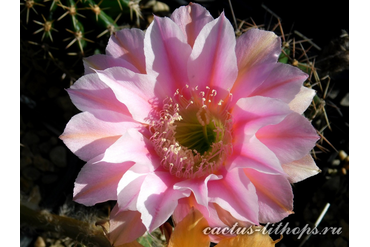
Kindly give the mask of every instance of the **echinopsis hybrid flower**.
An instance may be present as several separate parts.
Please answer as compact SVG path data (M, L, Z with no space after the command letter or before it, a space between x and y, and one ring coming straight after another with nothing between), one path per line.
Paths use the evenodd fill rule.
M155 17L145 33L138 29L125 29L117 32L110 38L105 55L96 55L85 59L85 74L68 91L72 101L82 112L71 119L61 137L70 150L87 162L76 179L73 200L88 206L109 200L118 200L111 214L110 239L117 244L133 241L147 231L151 232L162 224L172 215L175 222L179 222L194 208L202 212L210 226L230 226L237 222L243 225L277 222L293 212L293 195L290 183L295 183L315 174L319 171L309 153L319 137L311 124L302 114L309 105L315 93L302 85L307 75L295 67L277 62L281 49L281 41L273 32L251 29L236 39L233 28L223 13L215 20L206 9L197 4L191 4L175 10L170 18Z

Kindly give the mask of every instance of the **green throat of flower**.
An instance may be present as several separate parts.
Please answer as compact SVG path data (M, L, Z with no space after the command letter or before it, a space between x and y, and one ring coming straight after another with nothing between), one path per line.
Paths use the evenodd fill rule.
M181 120L175 122L176 129L175 138L181 146L185 147L189 149L194 150L202 155L206 152L211 150L213 143L221 141L223 137L223 127L220 121L212 116L207 109L200 108L197 113L197 109L187 109L187 111L180 112Z

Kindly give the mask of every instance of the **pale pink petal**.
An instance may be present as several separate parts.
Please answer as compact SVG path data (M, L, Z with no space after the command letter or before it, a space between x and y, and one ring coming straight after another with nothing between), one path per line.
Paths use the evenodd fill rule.
M102 81L112 89L114 93L116 98L126 106L134 119L138 121L143 123L147 122L149 115L153 108L153 101L155 101L154 92L154 85L147 76L148 75L138 74L126 69L118 67L110 68L103 71L96 71L99 78Z
M141 73L146 73L145 65L144 44L144 32L139 29L134 28L132 29L122 29L116 32L110 37L106 50L106 54L115 58L119 58L124 60L130 63L136 67Z
M141 214L136 211L123 211L116 205L111 212L109 224L110 224L108 236L109 241L112 243L112 246L118 246L123 244L132 242L134 241L145 233L146 229L142 223L140 218Z
M227 165L228 170L237 167L247 167L256 169L265 172L274 174L279 173L283 173L280 163L275 154L270 150L260 141L255 137L255 133L261 128L265 126L281 122L291 111L288 106L288 105L279 100L259 96L244 98L239 100L233 110L233 129L234 133L233 144L233 153L229 160L230 161Z
M314 160L313 159L310 154L309 154L298 160L290 162L290 163L283 164L282 167L288 176L289 182L292 183L296 183L314 175L319 174L320 170L316 165Z
M190 195L191 191L179 191L173 189L173 185L179 181L179 179L172 175L167 171L157 171L147 175L143 183L142 184L140 193L137 200L137 209L142 215L142 219L143 223L146 227L146 228L150 233L152 231L161 225L171 216L175 209L177 205L180 198L187 197Z
M164 99L167 97L172 97L177 89L181 89L188 83L187 72L187 64L191 51L191 47L187 43L186 38L178 26L169 18L161 18L154 16L154 20L148 28L145 35L144 43L144 47L146 62L147 73L149 77L156 78L156 94L159 98Z
M102 202L110 200L117 200L117 195L116 191L120 180L125 172L135 163L131 162L116 163L116 164L99 161L102 155L99 155L85 164L81 170L75 182L75 184L73 196L74 196L73 200L79 203L83 204L87 206L91 206L96 204Z
M236 138L243 138L243 135L252 135L256 133L256 131L264 126L278 123L282 121L291 111L286 103L276 99L268 98L260 96L255 96L253 97L243 98L238 100L232 111L233 119L233 130L237 132L242 131L243 132L238 134L245 133L241 136L235 134Z
M181 30L184 34L187 39L187 43L192 47L193 47L195 40L202 29L204 25L210 22L214 19L206 9L202 6L198 4L194 3L190 3L190 4L186 6L182 6L174 11L171 16L171 19L179 26Z
M258 211L258 200L255 188L248 178L244 173L242 169L234 169L228 171L224 170L220 173L224 176L221 180L208 181L208 185L209 201L218 204L222 208L230 213L234 217L239 220L244 221L250 222L254 224L258 224L258 217L257 219Z
M295 97L289 104L290 109L300 114L303 114L306 109L308 108L312 101L312 100L316 93L315 90L302 86L299 92Z
M188 63L188 74L190 82L190 86L193 87L199 86L203 91L207 86L213 89L217 90L217 94L222 98L226 97L237 76L237 65L236 56L234 52L236 42L233 28L222 12L222 14L218 18L206 24L199 34L195 41L190 59Z
M274 175L262 173L257 171L253 169L244 169L244 172L248 177L254 186L258 197L259 213L258 219L260 223L276 222L280 221L287 216L292 213L293 205L293 195L291 186L288 180L285 176L279 175Z
M289 115L282 121L278 124L265 126L257 131L256 137L271 150L274 152L282 164L288 163L302 158L304 156L314 147L316 142L319 138L315 129L308 120L304 117L297 113L294 112Z
M149 166L139 163L137 163L129 169L123 176L121 180L118 185L117 191L118 195L118 199L117 202L119 206L122 210L137 210L137 199L139 194L141 190L141 186L147 174L153 172L154 168L153 166Z
M281 41L279 37L273 32L256 29L250 29L238 38L235 50L236 51L239 71L240 74L247 70L256 65L265 63L276 63L281 52Z
M256 88L257 88L266 80L273 70L275 65L276 64L261 64L251 67L247 72L240 76L238 78L236 82L231 90L232 96L232 100L231 104L233 104L233 102L236 102L241 98L249 97L253 92Z
M291 102L295 96L300 90L304 81L309 76L297 68L287 64L278 63L270 66L274 68L269 75L257 89L253 91L253 92L249 97L258 95L272 98L276 98L281 100L286 103Z
M175 184L173 188L176 190L185 191L190 189L193 193L196 199L197 203L206 207L208 207L208 189L207 185L208 181L218 180L222 178L222 176L218 176L214 174L209 174L205 179L201 178L185 180Z
M148 139L144 136L136 129L131 128L126 131L114 144L107 148L101 160L102 161L113 163L119 163L127 161L133 161L142 164L142 166L147 166L155 168L159 165L158 156L155 151Z
M105 153L100 155L85 165L75 183L75 200L84 204L89 205L108 200L117 200L117 188L123 175L135 162L140 163L140 167L154 170L159 163L157 156L151 148L148 148L144 138L137 130L130 129L113 144L105 150Z
M246 138L240 143L235 143L233 147L233 154L231 155L226 167L229 170L237 168L252 168L259 171L271 174L285 174L278 159L276 155L266 146L253 135L252 137Z
M235 51L236 52L238 69L238 76L233 87L232 91L236 99L244 97L246 91L248 92L252 90L262 82L261 80L249 80L254 77L247 74L252 73L257 73L256 67L263 68L263 65L276 63L281 52L281 40L275 33L256 29L251 29L246 32L237 39ZM260 76L263 80L263 75Z
M107 117L105 121L100 119L88 112L84 112L76 115L69 121L63 133L60 137L68 148L81 159L87 161L105 152L106 149L114 143L130 128L139 127L138 123L126 121L127 122L113 121L118 114L114 115L109 112L105 112L104 116Z
M83 59L83 62L85 70L85 74L95 73L95 70L104 70L111 67L123 67L133 71L134 72L138 73L139 71L135 66L123 59L122 59L100 54L98 54Z
M99 79L98 75L94 73L95 74L89 74L82 77L73 84L67 91L73 103L79 110L83 111L87 111L99 117L101 111L110 111L131 116L126 106L117 99L111 88ZM100 119L106 119L103 115Z

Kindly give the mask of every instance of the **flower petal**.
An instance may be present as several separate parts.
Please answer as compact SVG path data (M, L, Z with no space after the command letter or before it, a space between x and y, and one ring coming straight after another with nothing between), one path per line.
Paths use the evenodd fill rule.
M117 202L121 210L133 210L133 211L137 210L137 199L140 192L142 184L147 174L153 171L154 169L153 167L147 166L140 163L137 163L129 169L123 176L120 182L119 182L117 190L118 196Z
M264 126L278 123L282 121L291 111L288 106L288 105L279 100L275 99L268 98L260 96L255 96L253 97L243 98L238 100L232 111L233 119L233 129L236 131L242 129L245 135L251 135L256 133L258 129L262 128ZM236 135L236 139L240 136Z
M146 62L147 73L149 77L156 78L156 87L155 89L156 95L163 99L167 97L172 97L176 90L184 87L188 82L186 65L191 52L191 47L187 43L186 38L178 26L169 18L161 18L154 16L154 20L148 28L145 35L144 43L144 47Z
M137 241L136 240L135 241L128 243L123 244L121 245L116 246L118 245L113 246L115 247L145 247ZM119 232L116 233L119 234Z
M232 155L230 158L230 164L227 164L227 169L229 170L237 168L252 168L259 171L271 174L285 174L278 159L274 153L254 136L253 136L234 146L234 150Z
M207 235L203 234L203 230L209 225L203 215L196 209L192 208L189 214L180 222L176 226L174 231L171 236L168 247L187 247L191 246L204 247L209 247L210 239Z
M238 38L235 50L236 51L239 71L240 74L259 64L276 63L281 52L281 41L279 37L273 32L269 31L265 31L257 29L250 29Z
M109 241L112 243L112 246L116 246L132 242L136 240L136 239L144 234L146 230L145 226L143 225L140 219L141 215L138 211L121 211L117 205L116 205L111 212L110 217L110 222L109 220L110 226L108 236ZM131 246L136 246L135 244Z
M258 70L265 69L263 65L276 63L281 52L281 40L275 33L256 29L250 29L242 35L236 40L236 45L235 50L237 58L238 76L232 90L236 99L242 98L241 94L245 95L245 91L251 91L263 81L260 80L251 80L247 78L254 78L249 73L258 74ZM240 90L242 88L245 90Z
M166 171L157 171L147 175L143 183L142 184L140 193L137 200L137 209L142 215L142 219L143 223L146 227L146 228L150 233L152 231L161 225L171 216L175 209L177 205L180 198L186 197L190 195L190 191L184 191L172 190L173 186L178 180L177 178L170 174Z
M142 166L147 166L155 168L159 165L158 156L154 150L150 142L136 129L131 128L126 131L114 144L107 148L101 160L106 162L113 163L119 163L127 161L131 161L142 164Z
M229 91L232 87L237 75L237 65L236 56L234 52L236 41L235 40L234 29L223 13L221 13L220 17L206 24L199 34L195 41L188 65L188 74L191 88L198 86L203 90L207 86L213 89L217 90L217 94L222 98L228 95Z
M285 172L281 169L281 165L275 154L259 140L255 137L255 133L264 126L278 123L284 119L291 111L288 106L288 105L279 100L258 96L248 98L243 98L238 101L232 112L234 118L233 123L234 138L233 143L233 153L229 160L231 161L227 164L227 169L232 169L236 167L246 167L253 168L260 171L273 174L280 174Z
M83 59L83 62L85 70L85 74L95 73L95 70L104 70L111 67L121 67L126 68L133 71L134 72L138 73L139 71L135 66L123 59L122 59L100 54L98 54Z
M214 203L209 203L206 207L201 205L197 202L193 193L188 197L185 197L178 200L178 204L173 214L173 220L177 223L184 219L190 212L192 208L199 210L207 220L208 224L212 227L219 226L223 226L225 225L219 218L216 210L214 206Z
M73 196L74 196L73 200L79 203L83 204L87 206L91 206L96 204L102 202L110 200L117 200L117 194L116 192L118 184L121 179L123 175L135 162L125 162L116 164L99 161L102 155L99 155L85 164L81 170L77 178L76 178Z
M115 58L120 58L128 62L134 66L142 73L146 72L145 66L144 43L144 32L139 29L133 28L131 29L122 29L114 33L110 38L108 44L106 48L106 54Z
M234 217L239 220L249 222L254 224L258 224L258 207L257 202L258 200L255 188L248 178L243 172L242 169L234 169L228 171L224 170L221 174L225 177L220 180L209 181L208 184L209 201L218 204L222 208L230 213Z
M86 164L81 171L76 181L74 194L75 200L86 205L92 205L98 202L102 202L108 200L118 200L119 203L122 198L117 198L117 187L119 192L122 185L122 179L127 177L125 173L132 166L136 163L140 164L141 169L154 170L159 164L158 158L156 154L152 155L154 151L150 146L148 147L145 139L136 129L129 129L124 135L119 138L116 142L106 149L104 153L98 156Z
M146 122L150 112L152 111L153 106L151 102L155 101L154 92L154 85L147 76L148 75L138 74L126 69L118 67L112 67L114 68L109 68L103 71L96 71L99 78L102 81L112 89L117 99L125 105L128 109L134 119L140 122Z
M182 6L174 11L171 16L171 19L179 26L181 30L184 34L187 39L187 42L192 48L198 35L204 26L206 24L210 22L214 19L206 9L202 6L198 4L194 3L190 3L190 4L186 6Z
M295 97L289 104L290 109L300 114L303 114L306 109L308 108L312 101L312 100L316 93L315 90L302 86L299 92Z
M290 183L295 183L303 180L314 175L319 174L320 170L316 165L314 160L313 159L310 154L309 154L298 160L285 164L282 165L282 167L287 174L288 174L288 178Z
M241 98L249 97L253 92L253 91L261 85L269 76L273 70L276 64L262 64L254 66L252 68L242 75L238 77L238 78L233 86L231 90L232 96L232 100L231 104L233 104L233 102L236 102Z
M293 112L278 124L265 126L257 131L256 137L271 150L274 152L282 164L285 164L302 158L314 147L316 142L319 138L315 129L306 118L297 113Z
M199 210L207 221L209 227L213 228L214 227L227 227L229 222L233 222L229 226L234 224L238 220L232 216L229 212L223 209L215 203L209 203L207 207L205 207L197 203L195 198L193 194L188 197L179 199L178 204L173 214L173 219L175 223L177 223L184 219L191 211L193 208ZM215 235L208 235L211 239L212 242L218 242L225 236ZM222 219L219 218L222 217Z
M293 195L291 186L287 178L281 175L274 175L262 173L255 170L246 168L244 172L250 180L254 186L258 197L259 213L258 220L262 223L272 222L276 222L280 221L287 216L292 213L293 205Z
M79 110L83 111L87 111L93 114L97 117L103 120L107 118L104 115L100 116L103 111L109 111L126 115L131 116L131 115L127 108L124 104L117 100L111 88L99 79L98 75L94 73L95 74L89 74L82 77L73 84L67 91L73 103Z
M81 159L87 161L105 152L105 150L118 140L125 131L130 128L138 127L138 123L126 121L127 122L115 121L115 118L120 114L113 114L110 112L106 111L104 112L105 122L88 112L80 113L72 117L72 118L68 123L63 133L60 137L68 148Z
M273 66L273 69L267 78L263 82L249 97L257 95L273 98L279 99L286 103L291 102L295 96L299 92L302 85L308 76L308 75L303 72L297 68L287 64L278 63Z
M190 189L193 193L195 197L197 202L201 205L208 207L208 190L207 185L208 181L217 180L222 179L222 176L218 176L214 174L209 174L204 180L204 178L185 180L175 184L173 188L176 190L185 191Z
M251 234L242 234L234 237L221 240L217 245L219 247L237 247L244 246L263 247L274 247L276 243L277 243L281 240L280 239L273 241L271 237L267 234L264 234L262 228L260 227L253 227L253 233Z

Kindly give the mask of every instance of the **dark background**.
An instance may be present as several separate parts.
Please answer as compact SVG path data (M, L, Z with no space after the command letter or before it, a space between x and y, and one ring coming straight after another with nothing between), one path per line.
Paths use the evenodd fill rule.
M348 31L349 27L349 1L304 1L302 0L272 1L231 0L235 16L240 19L245 19L252 17L256 24L266 24L270 21L270 16L261 5L263 4L280 17L284 26L288 31L294 24L294 29L299 31L309 38L313 39L314 42L321 47L325 46L333 39L338 37L343 29ZM170 7L172 11L180 5L185 5L191 2L195 2L201 4L207 8L215 18L220 12L225 11L227 17L232 21L232 17L228 0L204 0L196 1L174 0L164 0Z

